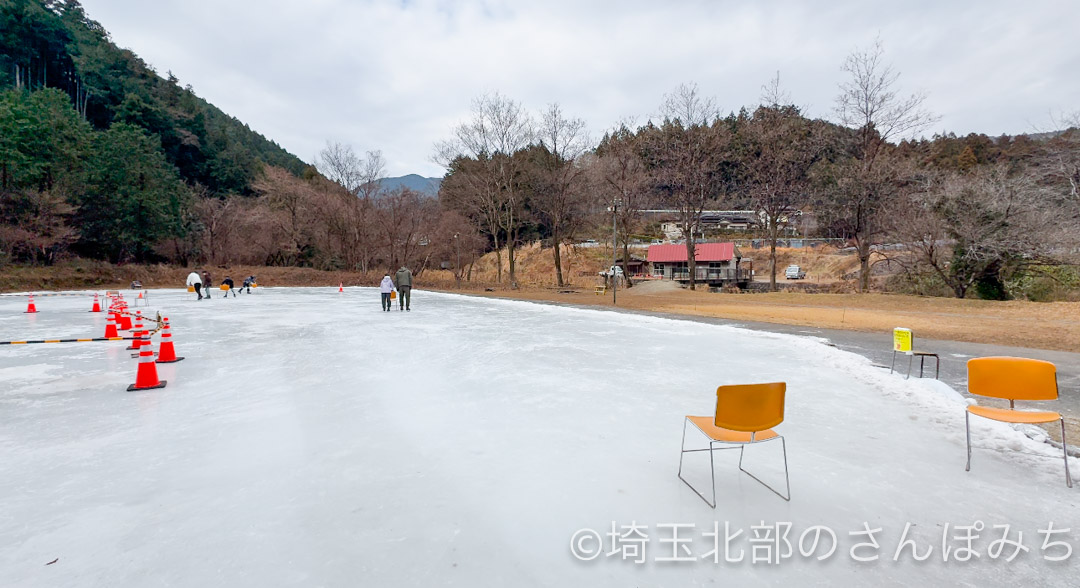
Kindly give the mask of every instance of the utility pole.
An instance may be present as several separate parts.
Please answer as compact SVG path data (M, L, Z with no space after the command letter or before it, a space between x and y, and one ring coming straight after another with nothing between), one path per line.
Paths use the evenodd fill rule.
M459 241L458 242L459 234L455 232L453 236L455 248L455 275L457 283L460 285L461 279L460 258Z
M617 238L617 207L621 204L621 200L616 198L609 209L612 213L613 217L613 259L610 271L612 286L612 299L613 305L617 304L616 292L617 290L617 276L616 272L617 264L617 253L618 249Z

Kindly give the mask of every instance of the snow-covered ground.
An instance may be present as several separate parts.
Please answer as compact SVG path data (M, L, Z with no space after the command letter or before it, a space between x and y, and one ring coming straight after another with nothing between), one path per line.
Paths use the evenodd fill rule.
M1065 548L1043 542L1078 543L1078 489L1066 489L1061 461L1024 454L1060 455L1005 426L974 419L975 452L971 473L965 473L963 400L943 383L904 379L812 339L631 315L415 291L412 312L381 312L375 289L266 289L256 295L197 302L181 291L153 291L151 308L171 318L180 363L158 366L165 389L130 393L137 363L119 343L0 346L0 586L627 586L750 583L760 585L1076 585L1079 553L1057 563ZM676 477L684 414L711 414L717 384L787 381L787 420L776 429L787 438L792 500L785 502L737 470L737 452L717 452L718 509L711 510ZM89 297L37 298L38 315L23 314L25 298L0 296L0 339L101 336L106 315L88 313ZM748 448L745 464L773 483L783 483L777 443ZM709 484L706 453L688 454L685 473L703 489ZM1007 563L1014 548L990 549L1004 531L994 525L1011 525L1008 536L1029 548ZM907 549L893 561L907 524L922 562ZM855 547L868 526L880 548ZM980 557L963 560L966 533ZM719 564L712 554L714 525L719 529ZM1051 525L1067 534L1039 534ZM604 552L592 558L598 536ZM829 558L830 536L839 543Z

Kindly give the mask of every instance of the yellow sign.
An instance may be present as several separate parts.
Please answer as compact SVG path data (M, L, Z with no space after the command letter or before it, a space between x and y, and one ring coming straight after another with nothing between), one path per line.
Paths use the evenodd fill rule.
M894 328L893 335L893 346L895 352L910 353L912 350L912 333L910 329L904 328Z

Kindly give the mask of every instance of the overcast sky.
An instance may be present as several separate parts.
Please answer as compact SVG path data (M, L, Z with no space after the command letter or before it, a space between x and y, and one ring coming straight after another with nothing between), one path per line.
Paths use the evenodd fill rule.
M496 90L535 111L557 101L567 114L585 119L596 138L621 119L632 117L640 123L656 113L664 95L683 82L694 82L726 112L758 103L762 86L779 71L784 90L813 117L831 118L844 56L881 36L888 60L901 74L899 85L903 92L926 91L928 108L941 117L932 132L1011 134L1050 129L1052 114L1080 110L1080 4L1074 0L893 1L851 0L749 2L602 0L464 1L440 0L82 0L86 11L109 31L115 44L132 49L163 75L169 70L203 97L310 163L327 141L347 143L360 151L382 149L390 177L410 173L441 177L444 170L430 161L434 141L448 138L456 124L468 118L473 97Z

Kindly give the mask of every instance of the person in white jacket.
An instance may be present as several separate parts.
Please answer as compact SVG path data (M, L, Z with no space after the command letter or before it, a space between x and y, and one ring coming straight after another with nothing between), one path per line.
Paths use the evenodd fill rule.
M391 293L395 291L395 285L389 274L386 274L380 284L382 307L384 311L390 311L392 306Z
M198 300L201 300L203 297L201 291L202 281L198 271L194 271L189 274L187 278L186 285L190 287L194 287L195 292L198 296Z

